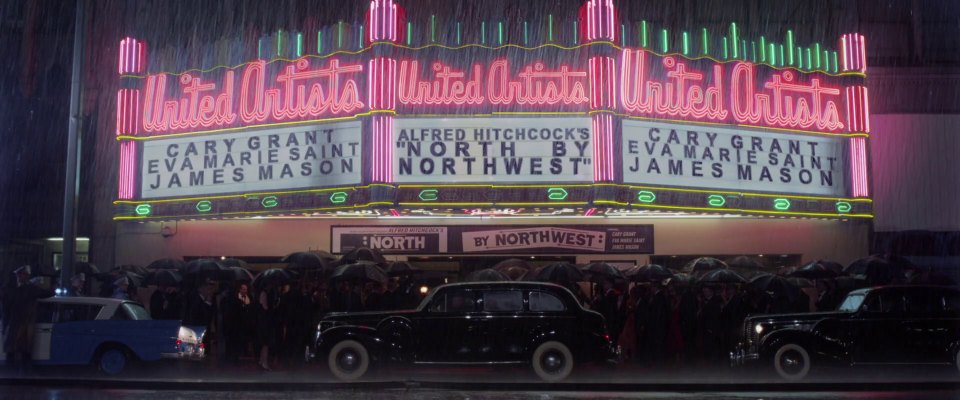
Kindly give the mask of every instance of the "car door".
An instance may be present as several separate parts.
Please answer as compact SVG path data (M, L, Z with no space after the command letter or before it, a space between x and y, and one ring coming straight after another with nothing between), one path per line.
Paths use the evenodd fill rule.
M417 346L414 356L414 361L422 363L453 363L474 362L478 361L477 349L479 345L473 321L480 316L477 307L476 291L452 287L437 293L415 321Z
M904 362L917 363L940 363L948 361L945 357L944 349L949 347L947 319L942 318L943 302L943 292L939 290L927 290L913 290L906 294L906 312L899 325L905 346Z
M868 364L906 362L906 354L903 331L901 327L905 306L904 295L899 291L885 290L879 293L869 293L857 316L848 320L851 348L851 355L853 363Z
M549 337L553 340L559 340L575 351L580 347L584 347L588 344L576 335L585 330L583 326L577 326L577 317L557 295L547 291L533 290L528 293L528 316L525 322L525 338L531 347L528 350L530 355L535 349L531 346L536 346L543 342L545 337Z
M38 361L47 361L51 360L51 343L53 332L59 309L59 304L55 302L38 302L37 307L36 322L34 328L34 339L32 353L33 360Z
M515 289L489 289L481 292L480 300L480 307L482 311L480 318L472 320L470 332L477 340L479 361L493 363L516 362L522 361L524 357L524 347L523 339L525 332L523 291Z

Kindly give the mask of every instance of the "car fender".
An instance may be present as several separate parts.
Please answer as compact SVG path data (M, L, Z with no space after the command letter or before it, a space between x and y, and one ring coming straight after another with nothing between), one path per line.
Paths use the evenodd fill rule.
M813 335L807 331L795 329L781 329L769 333L762 338L759 344L759 354L762 359L770 359L780 346L787 343L794 343L803 346L812 355L816 353L814 348L815 342Z
M401 316L394 316L385 319L378 324L376 328L377 335L382 341L381 346L385 352L384 355L390 359L396 361L413 361L415 357L414 326L413 322L409 318Z
M578 343L570 343L570 337L555 330L543 330L545 331L534 332L530 332L529 340L524 353L530 358L539 346L545 342L554 341L562 343L575 352L574 357L577 358L581 355L576 352L582 348Z
M355 340L363 344L367 349L372 359L379 359L384 349L384 341L379 337L375 328L363 326L348 325L330 328L321 333L317 347L317 354L325 354L337 343L344 340Z
M849 340L845 339L841 333L843 328L841 319L831 318L826 318L816 323L811 329L810 334L815 346L814 350L819 358L827 359L843 363L851 361Z

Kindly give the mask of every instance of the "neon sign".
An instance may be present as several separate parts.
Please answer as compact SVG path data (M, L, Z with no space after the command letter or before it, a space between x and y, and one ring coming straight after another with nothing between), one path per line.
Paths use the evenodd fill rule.
M433 62L431 66L432 77L424 79L421 75L420 61L406 60L399 62L398 100L403 105L478 105L482 104L501 105L525 105L586 104L589 100L586 94L586 83L587 72L575 70L566 65L561 65L555 70L548 70L544 62L535 62L521 68L515 80L511 75L512 68L507 58L492 61L487 68L480 64L475 64L466 71L456 69L440 61Z
M142 119L143 131L150 133L168 133L179 131L228 127L239 121L243 125L304 120L341 115L350 115L365 108L357 79L363 70L363 64L341 64L339 60L333 58L324 66L311 69L309 59L302 58L284 68L274 76L268 75L266 61L260 60L248 63L238 77L233 70L225 71L219 84L189 73L178 75L179 93L168 98L168 74L148 75L145 80Z

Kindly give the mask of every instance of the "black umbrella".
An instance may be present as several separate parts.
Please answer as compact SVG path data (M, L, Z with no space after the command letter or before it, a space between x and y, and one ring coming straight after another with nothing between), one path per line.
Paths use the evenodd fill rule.
M511 258L499 262L491 268L504 273L508 268L520 268L528 270L532 268L526 261L519 259L515 258Z
M788 279L781 276L765 273L763 273L751 279L748 284L749 288L768 294L772 297L785 298L791 303L799 299L802 294L799 288L789 281Z
M640 282L660 282L673 276L671 272L662 266L655 264L648 264L638 267L633 273L632 280Z
M814 288L815 284L811 280L804 278L795 277L787 278L787 280L795 286L801 289L808 288Z
M789 273L787 276L808 279L826 279L838 277L838 272L835 270L836 266L828 266L829 261L823 262L825 261L815 260L817 261L812 261Z
M748 282L740 274L728 269L715 269L705 273L699 278L698 282L702 284L740 284Z
M245 269L249 267L247 262L243 260L234 258L227 258L219 261L219 263L223 268L237 267Z
M326 251L320 250L310 250L309 252L314 254L321 258L323 260L330 262L336 261L337 257L334 255Z
M305 270L322 270L328 263L322 259L319 255L313 252L295 252L284 257L281 261L288 264L288 269Z
M514 267L509 267L505 269L499 270L501 272L509 278L515 281L524 279L525 276L531 272L529 270L521 267L513 266Z
M381 265L386 264L386 260L379 251L363 247L358 247L343 254L340 260L340 265L346 265L355 263L361 261L365 261Z
M928 273L923 273L912 276L907 282L911 284L931 285L946 286L957 286L957 280L950 276L939 272L930 272Z
M530 279L536 281L544 282L565 283L579 282L584 280L583 272L573 264L562 262L556 262L548 265L540 269L533 274Z
M225 269L217 274L217 279L223 281L250 282L254 279L253 274L247 269L236 266L225 267Z
M170 258L165 258L156 260L147 265L146 269L173 269L181 271L184 269L185 263L181 260Z
M184 275L199 277L199 276L208 277L214 277L226 269L217 261L210 259L196 259L187 263L184 269Z
M92 263L86 262L78 262L74 264L74 274L83 273L87 275L93 276L101 273L98 267Z
M109 272L105 273L101 273L94 276L100 280L109 283L111 283L120 278L123 277L127 278L131 286L141 286L144 278L143 276L134 272L114 269L116 270Z
M391 277L405 275L411 275L420 273L424 272L421 269L414 267L407 262L401 261L394 261L388 266L385 271L387 275Z
M763 264L753 257L743 256L737 256L727 262L729 268L742 273L755 273L761 271L763 268Z
M350 264L342 265L337 268L330 277L331 280L368 281L385 283L389 280L386 274L377 264L366 261L361 261Z
M676 273L671 276L668 280L667 285L675 286L683 288L688 287L695 282L695 278L689 274L683 273Z
M602 262L596 262L585 265L582 269L585 273L592 277L605 277L615 279L624 279L624 277L620 271L615 267L609 264Z
M261 290L268 287L284 285L294 280L294 278L288 271L278 268L271 268L261 272L253 279L252 284L254 288Z
M141 285L143 286L177 286L182 280L182 276L177 270L171 269L163 269L159 270L153 270L147 274Z
M686 264L682 270L683 272L694 275L701 274L708 271L723 269L728 269L728 265L722 261L718 259L710 257L699 257Z
M889 259L875 256L870 256L855 261L848 266L844 271L844 273L853 277L867 281L871 285L883 285L893 283L900 282L904 279L903 264L896 262L891 262Z
M511 279L504 274L494 269L489 268L475 271L471 273L466 277L465 281L470 282L477 282L500 281L510 281Z

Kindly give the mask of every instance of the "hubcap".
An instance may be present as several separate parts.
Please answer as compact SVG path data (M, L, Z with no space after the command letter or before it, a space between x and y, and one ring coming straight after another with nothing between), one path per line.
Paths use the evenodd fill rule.
M111 350L104 354L101 360L101 366L104 371L110 373L116 373L123 369L125 365L125 356L119 351L115 350Z
M348 371L352 371L358 368L360 362L360 358L358 354L351 350L342 350L338 355L337 362L339 366L343 369Z
M556 372L562 369L564 365L564 359L563 355L558 352L554 351L549 351L544 354L541 360L544 369L549 372Z
M804 366L803 356L799 352L791 350L784 353L781 357L781 365L785 372L791 374L795 374L801 372Z

